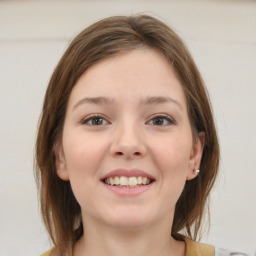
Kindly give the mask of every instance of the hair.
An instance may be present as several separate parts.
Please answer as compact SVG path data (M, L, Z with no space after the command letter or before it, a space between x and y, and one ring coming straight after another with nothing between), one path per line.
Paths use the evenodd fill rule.
M55 147L61 140L67 105L72 89L83 73L92 65L104 59L139 48L154 48L161 52L172 66L181 83L185 95L190 122L194 137L201 131L205 133L205 142L200 169L200 175L196 178L186 182L184 189L176 205L171 235L178 240L183 240L185 235L195 240L198 238L204 214L207 208L207 200L216 178L219 164L219 145L210 102L206 88L197 67L185 45L176 33L164 23L155 18L145 15L137 15L135 16L116 16L103 19L85 29L73 40L61 59L51 77L46 93L38 129L35 157L35 171L40 199L42 216L46 227L54 245L53 255L72 255L73 246L83 233L83 228L81 216L81 209L72 192L70 182L61 180L57 175L55 163Z

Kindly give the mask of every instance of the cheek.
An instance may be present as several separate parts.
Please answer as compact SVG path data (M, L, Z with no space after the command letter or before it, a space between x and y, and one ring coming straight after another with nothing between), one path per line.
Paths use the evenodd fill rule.
M165 175L172 174L180 174L187 171L188 166L192 147L192 143L190 143L190 138L185 138L185 136L176 136L172 138L167 138L157 143L155 143L155 145L152 149L155 153L154 152L155 157L155 161L162 167L161 169L163 173L161 174Z
M87 136L82 132L73 132L68 134L70 135L65 134L63 142L64 153L65 157L66 165L69 178L73 192L77 200L81 207L86 209L93 208L95 202L91 200L91 195L96 193L99 183L99 175L101 167L101 163L105 154L107 147L106 143L102 143L98 137L94 136Z
M182 140L182 137L178 137L167 139L158 144L154 148L154 160L156 165L159 169L161 186L164 192L165 196L164 201L172 203L177 201L184 187L186 180L189 163L190 155L191 151L192 143L189 144L190 138L184 139L184 135Z
M103 143L102 139L99 138L99 136L94 136L86 135L82 132L76 131L70 136L65 135L66 140L63 141L64 152L65 156L67 169L70 176L77 175L81 175L85 176L94 175L98 169L101 162L103 158L107 148L107 142Z

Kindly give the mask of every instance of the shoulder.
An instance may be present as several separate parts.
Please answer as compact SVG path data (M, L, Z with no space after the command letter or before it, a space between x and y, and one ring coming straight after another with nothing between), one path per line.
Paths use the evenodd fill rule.
M50 250L40 255L41 256L51 256L51 251L53 250Z
M215 254L215 250L214 246L209 245L200 243L193 241L188 238L185 238L186 248L186 255L184 256L214 256Z

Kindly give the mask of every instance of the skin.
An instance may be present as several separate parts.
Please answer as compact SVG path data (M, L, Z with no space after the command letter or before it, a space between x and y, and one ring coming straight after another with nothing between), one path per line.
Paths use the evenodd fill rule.
M170 235L176 203L182 191L186 181L196 177L195 169L199 168L203 147L204 136L200 133L197 138L193 138L187 110L185 97L182 87L171 66L160 52L154 49L144 49L130 51L102 61L90 67L80 78L70 94L64 125L62 141L57 148L56 155L56 161L57 173L61 179L70 181L75 196L82 209L82 216L84 228L84 234L75 246L74 256L85 255L141 255L159 255L178 256L185 255L185 243L174 240ZM120 196L107 189L100 179L115 168L136 169L143 170L154 177L155 181L149 190L137 196ZM108 100L97 100L89 101L84 98L97 98L104 97ZM91 114L98 114L93 120Z

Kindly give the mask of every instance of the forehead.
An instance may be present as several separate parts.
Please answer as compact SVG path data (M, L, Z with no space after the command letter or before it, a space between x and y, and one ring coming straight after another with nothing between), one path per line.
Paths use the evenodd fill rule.
M155 49L149 48L142 48L119 54L113 57L102 60L88 68L79 79L73 88L70 97L71 102L82 96L101 96L115 98L130 97L137 98L145 96L171 96L176 98L184 104L186 104L183 90L181 84L174 71L172 66L161 52Z

